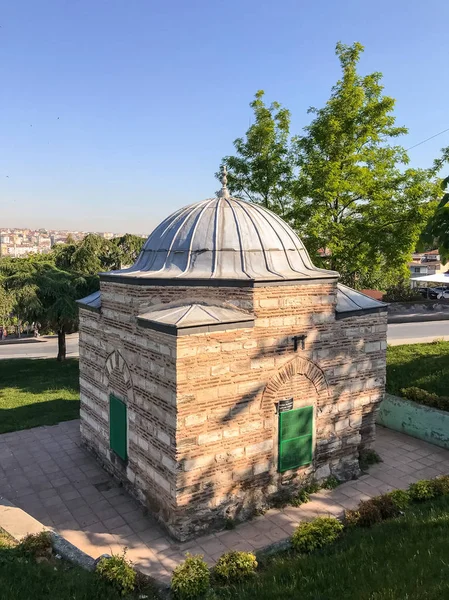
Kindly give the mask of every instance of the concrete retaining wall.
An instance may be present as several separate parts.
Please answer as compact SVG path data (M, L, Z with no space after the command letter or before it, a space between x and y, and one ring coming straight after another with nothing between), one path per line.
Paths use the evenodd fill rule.
M449 412L447 412L421 405L412 401L392 395L386 394L384 400L381 402L377 418L377 423L390 429L404 433L444 448L449 448Z

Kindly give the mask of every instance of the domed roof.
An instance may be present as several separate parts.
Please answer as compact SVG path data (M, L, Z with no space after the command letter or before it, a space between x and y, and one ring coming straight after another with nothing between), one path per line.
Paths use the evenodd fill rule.
M338 277L338 273L316 268L312 263L305 247L291 227L277 215L259 205L230 197L224 174L222 190L216 198L204 200L180 209L165 219L149 236L137 261L131 268L111 273L111 275L150 279L243 280L258 281L297 280Z

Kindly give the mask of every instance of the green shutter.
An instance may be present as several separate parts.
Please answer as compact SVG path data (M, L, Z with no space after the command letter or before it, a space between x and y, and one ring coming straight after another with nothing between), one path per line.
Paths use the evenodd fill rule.
M127 460L127 408L124 402L123 402L113 395L110 395L110 447L118 456L124 460Z
M279 413L279 471L282 472L312 463L313 425L313 406L302 408Z

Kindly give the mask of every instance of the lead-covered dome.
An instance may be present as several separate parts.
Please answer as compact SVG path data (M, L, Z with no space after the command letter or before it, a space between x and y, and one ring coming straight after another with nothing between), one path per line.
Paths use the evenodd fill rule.
M223 187L217 198L207 199L180 209L165 219L149 236L137 261L131 268L110 274L118 276L151 279L181 279L210 280L214 279L262 281L334 278L338 276L336 272L315 268L302 242L290 226L277 215L259 205L230 197L223 175Z

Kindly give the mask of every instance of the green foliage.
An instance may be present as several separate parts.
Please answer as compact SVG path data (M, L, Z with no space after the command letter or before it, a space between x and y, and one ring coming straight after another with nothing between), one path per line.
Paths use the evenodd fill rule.
M298 492L298 493L293 495L290 499L289 502L292 506L297 507L305 503L309 502L310 498L309 491L308 493L307 489L303 489Z
M414 501L420 502L431 499L435 497L435 489L432 480L421 480L415 483L414 483L409 486L409 492L410 498Z
M225 524L225 529L227 530L231 530L235 529L236 525L236 524L235 520L231 518L227 518Z
M210 585L210 572L207 564L203 559L203 555L193 555L187 554L186 560L174 569L171 584L171 588L175 597L181 600L193 600L206 593Z
M411 288L410 279L404 279L389 287L388 287L384 295L383 300L387 302L407 302L419 300L421 301L423 299L421 295L415 290Z
M341 534L343 530L343 526L338 519L331 517L318 517L312 521L300 523L292 536L292 545L294 549L302 553L309 553L317 549L334 542Z
M444 160L430 169L406 168L409 160L406 150L397 143L397 138L407 133L407 128L396 126L394 114L395 99L384 95L381 73L359 74L357 70L363 47L359 42L348 47L338 42L336 50L342 73L324 107L308 109L315 116L302 135L290 137L290 112L275 101L270 107L265 105L263 91L259 91L251 105L254 112L254 121L243 138L235 140L236 155L223 158L229 170L229 188L238 195L276 211L289 221L302 237L313 258L322 266L340 271L344 282L355 287L385 289L394 285L408 275L407 262L416 245L422 230L435 209L440 193L436 175ZM319 249L328 249L327 257L320 258L318 254Z
M429 220L426 227L422 233L420 241L421 249L426 249L429 247L438 248L442 259L446 263L449 259L449 177L445 177L440 183L443 194L437 207L434 213ZM435 161L434 167L436 173L442 168L443 164L449 162L449 147L442 148L442 156Z
M309 494L317 493L322 487L317 481L312 481L303 489Z
M340 484L341 483L335 476L331 475L323 482L322 487L324 489L330 489L328 490L336 489Z
M416 387L444 398L448 393L449 365L449 341L439 341L435 343L412 344L399 346L388 346L387 351L387 370L386 387L388 392L397 395L401 395L401 390L410 387Z
M346 524L349 526L369 527L384 520L399 516L401 510L392 497L388 493L365 501L360 502L359 506L354 510L350 510L346 511L345 516Z
M369 449L364 449L360 452L359 459L359 463L361 471L367 471L369 467L375 464L382 462L382 460L375 450Z
M449 396L439 396L438 394L432 393L417 387L408 387L400 390L401 395L405 398L416 402L423 405L445 411L449 411Z
M390 498L393 503L400 511L404 511L409 505L411 500L410 496L408 492L403 490L398 489L390 492L385 495Z
M395 143L395 139L407 133L407 128L396 126L393 113L395 100L383 94L382 75L377 72L362 76L356 70L364 47L359 42L349 46L337 43L336 53L341 65L342 76L332 89L331 97L323 108L310 108L315 117L305 129L305 134L296 138L294 145L295 158L300 169L297 191L299 201L299 214L294 218L298 228L305 222L304 233L309 250L314 256L321 247L329 250L329 258L324 260L325 266L340 272L344 283L360 287L372 287L373 274L377 272L400 278L410 254L414 250L422 228L433 210L438 193L437 184L433 182L434 173L429 170L404 168L409 159L404 148ZM308 218L304 219L303 204L308 201Z
M28 534L20 543L18 547L23 553L36 557L47 557L51 555L52 551L51 535L49 531L43 531L37 534Z
M435 497L442 496L449 496L449 475L442 475L432 480L432 485Z
M255 555L251 552L237 551L229 551L221 556L214 568L214 575L226 582L233 582L242 580L254 574L258 565Z
M289 149L290 112L275 101L268 107L263 103L264 92L260 90L256 93L255 98L250 105L254 113L254 122L247 131L245 138L237 138L234 142L237 155L224 157L223 162L228 167L228 181L229 189L236 195L260 204L286 217L291 202L293 175L294 168ZM218 179L221 173L217 173Z
M130 563L126 558L126 551L124 551L122 555L113 555L110 557L105 557L100 560L97 565L96 570L100 577L109 582L123 596L129 594L135 589L136 573Z

